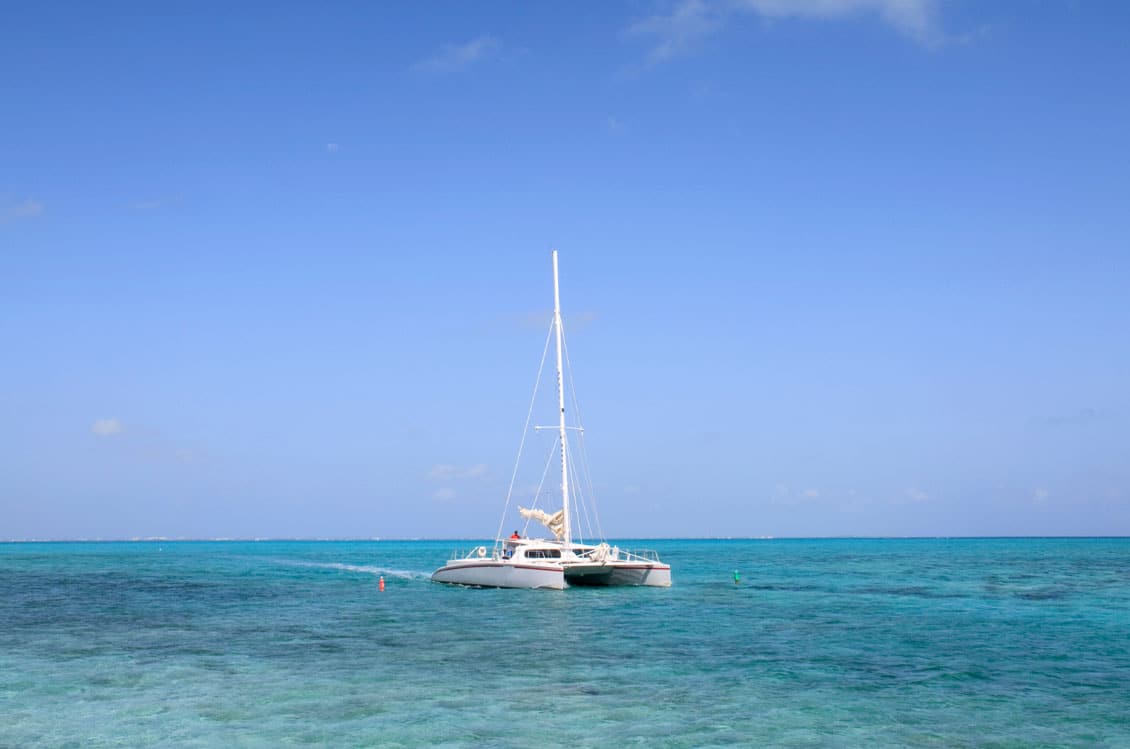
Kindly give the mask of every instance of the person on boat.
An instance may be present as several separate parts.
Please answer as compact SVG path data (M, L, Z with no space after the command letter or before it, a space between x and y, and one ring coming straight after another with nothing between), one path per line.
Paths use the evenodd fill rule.
M521 535L519 534L517 530L515 530L510 537L511 540L521 539Z

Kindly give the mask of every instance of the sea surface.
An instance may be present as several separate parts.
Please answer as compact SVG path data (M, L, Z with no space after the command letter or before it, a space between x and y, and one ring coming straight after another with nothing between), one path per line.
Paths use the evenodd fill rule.
M625 548L654 548L673 566L674 587L536 591L473 589L434 584L427 578L459 542L169 542L0 544L0 747L220 746L535 747L1130 747L1130 539L674 540L618 543Z

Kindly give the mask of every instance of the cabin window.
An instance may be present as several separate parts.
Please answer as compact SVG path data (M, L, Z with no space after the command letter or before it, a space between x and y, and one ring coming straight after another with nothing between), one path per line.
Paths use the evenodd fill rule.
M525 554L526 558L536 559L555 558L560 558L561 555L560 550L554 549L528 549Z

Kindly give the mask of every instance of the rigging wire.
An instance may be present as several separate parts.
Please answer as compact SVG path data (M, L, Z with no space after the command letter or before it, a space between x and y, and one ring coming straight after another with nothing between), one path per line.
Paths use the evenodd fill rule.
M568 353L568 347L562 323L562 335L565 363L569 373L568 380L578 427L580 427L579 436L581 463L581 468L588 485L588 490L596 525L597 537L602 543L606 540L603 533L602 525L600 521L590 467L587 454L587 448L579 404L576 394L573 370Z
M584 532L579 540L583 542L584 538L593 536L593 527L588 512L589 498L585 495L582 487L580 481L575 464L571 463L570 470L574 483L578 489L576 495L578 499L577 505L580 507L582 517L579 520L583 518L584 528Z
M529 431L530 423L538 389L553 332L552 323L543 349L543 353L536 377L525 424L523 429L517 456L511 478L503 511L496 534L495 547L499 546L503 531L503 526L511 499L520 461L527 435Z
M582 521L587 536L594 536L601 542L605 541L596 503L594 486L588 456L582 417L576 392L572 365L568 353L568 347L562 322L562 341L566 372L563 378L568 380L571 403L577 424L580 460L568 460L569 472L577 507L581 510L577 520ZM551 320L542 354L519 447L495 541L496 547L500 542L507 513L512 499L517 476L539 389L549 348L554 332L554 324ZM555 453L561 443L560 438L556 436L548 452L543 472L530 508L536 508ZM571 457L579 452L570 448L567 441L564 448ZM522 534L527 534L531 519L526 519Z
M536 489L530 509L536 509L538 501L542 493L542 487L543 487L559 443L559 438L555 437L548 452L546 462L541 479ZM528 529L532 518L527 518L523 528L523 535L528 536Z

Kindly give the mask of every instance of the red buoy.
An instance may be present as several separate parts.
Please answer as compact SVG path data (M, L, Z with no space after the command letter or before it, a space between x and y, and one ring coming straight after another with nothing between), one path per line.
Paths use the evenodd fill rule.
M385 590L385 581L383 575L382 575L380 576L379 577L379 591L382 592Z

